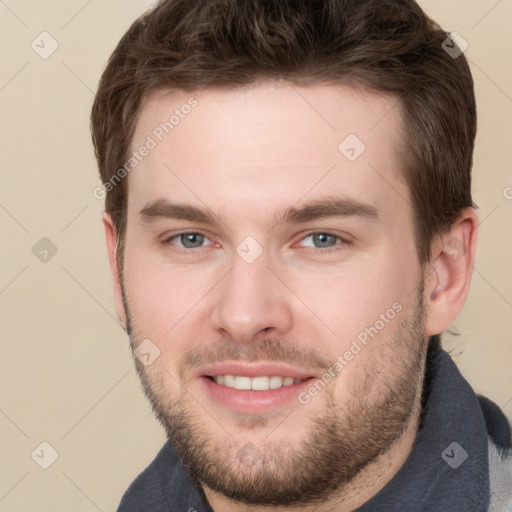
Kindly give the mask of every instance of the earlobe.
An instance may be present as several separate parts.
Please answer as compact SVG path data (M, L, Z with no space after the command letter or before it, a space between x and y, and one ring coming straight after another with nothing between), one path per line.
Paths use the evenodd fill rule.
M117 235L114 223L110 215L106 213L103 216L103 221L105 232L106 242L109 261L113 283L115 304L116 312L121 326L126 332L127 328L126 313L124 306L121 282L121 275L118 263L118 257Z
M453 323L462 309L467 297L472 274L476 248L478 222L475 211L471 208L465 211L454 225L434 246L432 272L427 281L426 290L427 317L425 321L425 335L430 336L441 333Z

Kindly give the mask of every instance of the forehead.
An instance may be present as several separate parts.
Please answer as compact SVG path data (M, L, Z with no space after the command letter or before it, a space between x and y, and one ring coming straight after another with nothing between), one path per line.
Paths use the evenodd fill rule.
M339 193L384 206L401 209L408 209L408 191L403 180L398 150L403 141L403 129L399 103L394 97L347 86L330 86L320 85L300 87L286 83L268 83L235 89L211 88L195 92L173 91L160 91L147 98L138 120L132 144L132 152L146 146L151 148L129 174L129 205L140 210L149 202L162 198L177 199L191 203L222 204L225 211L242 207L245 213L261 213L261 208L281 209L297 202L307 195L310 200L326 192Z

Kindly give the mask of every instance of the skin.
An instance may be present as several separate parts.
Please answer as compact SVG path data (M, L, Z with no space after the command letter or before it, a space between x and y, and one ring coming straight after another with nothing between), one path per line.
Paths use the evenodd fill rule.
M415 251L410 194L403 179L398 149L404 133L399 109L391 97L345 86L298 87L282 82L266 82L235 90L209 89L192 93L162 91L147 99L136 127L131 148L139 148L159 124L192 96L199 102L128 175L128 203L124 269L118 269L115 227L106 213L104 223L118 316L129 333L133 350L146 338L160 349L160 355L148 366L135 360L145 391L159 420L216 512L293 510L325 512L329 510L352 511L367 501L389 482L409 456L417 433L428 336L444 331L455 320L467 297L476 247L477 219L474 209L465 210L451 230L434 241L431 261L422 269ZM202 364L230 360L280 362L309 370L318 377L349 349L354 339L397 302L402 308L307 405L294 399L268 413L254 414L230 410L207 395L195 373ZM274 224L274 216L280 210L329 195L348 197L373 205L379 212L378 221L357 216L324 218L299 224ZM159 198L208 209L216 215L217 225L165 218L142 221L140 210ZM355 161L349 161L337 148L348 134L356 134L367 148ZM249 264L235 250L250 235L264 251ZM186 237L169 238L182 231L198 232L206 237L187 242ZM311 232L333 234L326 240L308 236ZM466 250L453 257L454 242Z

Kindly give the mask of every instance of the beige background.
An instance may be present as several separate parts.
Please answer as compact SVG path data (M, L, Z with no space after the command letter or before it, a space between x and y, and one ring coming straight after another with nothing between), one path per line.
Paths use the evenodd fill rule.
M56 1L2 0L0 4L2 55L0 62L1 153L2 185L0 189L0 215L2 234L0 290L1 326L0 447L0 511L114 511L127 485L153 458L165 437L144 399L131 359L127 338L115 320L111 284L101 222L102 205L91 193L99 183L89 132L89 115L94 91L107 59L129 24L152 3L145 0L76 0ZM458 32L470 43L466 53L472 64L479 110L479 126L474 171L474 199L479 206L480 234L471 292L462 314L453 326L462 336L445 336L444 344L476 391L488 396L512 415L512 271L512 187L512 110L512 76L510 67L512 0L424 0L419 3L447 30ZM30 45L45 30L58 42L58 50L43 60ZM48 237L59 251L42 263L31 250L42 237ZM35 463L49 460L50 449L38 446L45 441L58 452L58 459L46 470ZM51 48L47 35L44 48Z

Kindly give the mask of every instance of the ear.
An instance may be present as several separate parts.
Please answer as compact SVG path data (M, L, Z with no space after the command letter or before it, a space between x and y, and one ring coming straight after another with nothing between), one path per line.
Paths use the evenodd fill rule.
M113 281L115 305L117 315L121 326L126 332L127 326L127 317L123 301L120 270L118 265L117 250L117 239L115 227L111 217L106 212L103 216L103 221L105 232L106 242L110 266Z
M431 269L425 284L425 301L427 312L425 323L425 335L430 336L441 333L453 323L462 309L468 295L475 257L477 237L478 220L474 208L466 209L453 226L434 246Z

